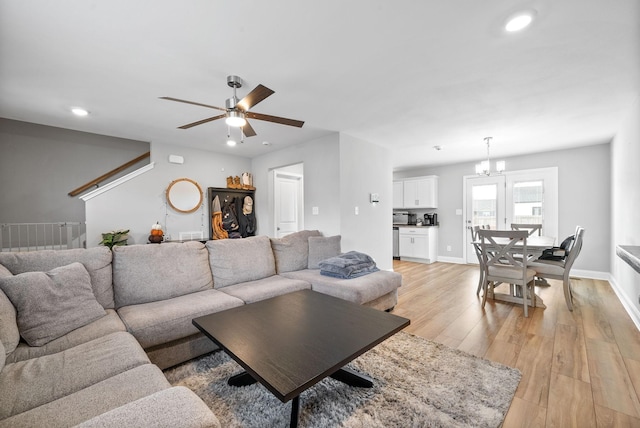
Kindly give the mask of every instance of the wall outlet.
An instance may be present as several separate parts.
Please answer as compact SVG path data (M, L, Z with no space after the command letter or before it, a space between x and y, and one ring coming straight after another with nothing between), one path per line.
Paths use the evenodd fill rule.
M452 246L450 245L449 244L446 248L447 251L450 252L452 251Z
M319 207L315 206L313 207L312 208L312 215L318 215L319 213Z
M354 211L355 215L359 215L359 207L357 206L356 205Z

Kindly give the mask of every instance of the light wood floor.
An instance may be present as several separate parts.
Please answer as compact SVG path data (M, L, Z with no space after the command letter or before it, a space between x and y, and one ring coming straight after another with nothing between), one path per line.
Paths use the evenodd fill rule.
M640 334L607 281L579 278L573 279L574 297L574 311L570 313L565 304L561 281L549 280L550 286L536 288L547 308L529 309L529 318L524 318L522 306L488 300L483 311L480 297L476 296L478 269L477 265L463 265L444 263L424 264L394 261L394 270L403 275L403 285L399 290L399 302L392 313L410 318L412 324L404 330L484 358L518 368L523 375L503 427L640 427Z

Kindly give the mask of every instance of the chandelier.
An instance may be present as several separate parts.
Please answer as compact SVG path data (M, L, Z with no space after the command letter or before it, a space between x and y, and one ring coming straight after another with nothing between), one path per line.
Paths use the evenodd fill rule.
M491 176L490 149L490 142L493 137L485 137L483 141L486 141L487 149L487 159L478 164L475 165L475 170L478 175L482 175ZM496 173L500 174L500 173L504 172L506 168L505 161L496 161Z

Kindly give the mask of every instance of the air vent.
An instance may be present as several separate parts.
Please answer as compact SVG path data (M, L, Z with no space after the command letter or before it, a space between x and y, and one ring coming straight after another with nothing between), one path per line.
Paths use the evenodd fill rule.
M179 233L179 237L180 241L198 240L202 240L204 239L203 232L201 231L193 231L189 232L181 232Z

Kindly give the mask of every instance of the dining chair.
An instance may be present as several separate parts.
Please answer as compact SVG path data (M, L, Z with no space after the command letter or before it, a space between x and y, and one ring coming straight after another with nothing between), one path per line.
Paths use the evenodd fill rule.
M561 261L536 259L536 260L528 263L528 265L537 272L537 276L541 278L562 280L565 299L568 309L573 312L573 295L572 286L570 278L570 273L572 266L580 253L583 244L584 228L578 226L576 230L574 241L565 259Z
M477 288L476 295L479 295L480 291L482 288L484 281L484 269L483 264L482 253L481 248L479 243L478 232L480 230L480 226L469 226L468 228L471 234L471 241L479 263L479 271L480 269L479 282Z
M537 236L541 236L542 224L527 224L515 223L511 223L511 229L514 230L525 230L529 232L528 236L531 236L537 232Z
M528 292L531 291L531 306L535 308L535 283L536 271L528 267L528 262L527 258L518 259L513 257L513 253L527 254L528 231L520 231L488 230L482 229L478 231L485 273L483 287L484 291L482 304L484 308L489 291L493 294L495 286L505 283L521 287L524 312L524 316L528 318Z

